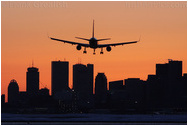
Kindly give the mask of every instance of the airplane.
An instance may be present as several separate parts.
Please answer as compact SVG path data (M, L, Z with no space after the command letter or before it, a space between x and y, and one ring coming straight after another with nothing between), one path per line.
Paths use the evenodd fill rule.
M115 46L114 47L119 45L130 44L136 43L140 41L140 39L137 41L125 42L119 43L103 44L98 44L99 41L110 40L110 38L100 39L96 39L94 36L94 19L93 22L93 26L92 37L89 39L79 37L75 37L75 38L84 40L89 41L89 44L82 43L70 41L59 39L51 37L48 37L52 40L60 41L61 42L68 43L73 45L77 45L76 49L79 50L81 50L82 47L84 47L84 49L83 53L85 54L87 53L86 48L90 48L94 49L93 55L94 54L95 56L95 51L97 48L101 48L101 50L100 54L103 54L103 48L105 47L108 52L112 51L111 50L111 46Z

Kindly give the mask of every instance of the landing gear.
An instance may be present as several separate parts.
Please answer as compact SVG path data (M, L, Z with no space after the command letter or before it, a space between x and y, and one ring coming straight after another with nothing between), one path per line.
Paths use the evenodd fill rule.
M86 54L87 53L86 48L85 46L83 53Z
M95 48L93 54L94 56L95 54Z
M101 50L100 54L103 54L103 48L101 48Z

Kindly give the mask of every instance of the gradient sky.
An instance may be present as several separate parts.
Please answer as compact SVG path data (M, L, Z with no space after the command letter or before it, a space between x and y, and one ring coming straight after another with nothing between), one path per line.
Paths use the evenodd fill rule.
M31 66L34 60L34 66L39 68L40 76L40 88L47 86L47 88L51 89L51 61L60 60L64 60L69 61L69 68L70 72L69 85L72 86L72 66L80 61L84 64L90 63L94 64L94 76L96 76L98 72L104 72L107 77L108 81L112 81L130 78L139 78L146 80L148 74L155 74L155 63L166 63L170 59L179 60L183 61L183 73L187 73L187 2L154 2L128 2L124 1L118 2L39 2L33 2L6 2L4 0L1 4L1 83L1 94L6 94L6 99L8 85L12 78L17 80L21 92L26 90L26 74L27 68ZM83 54L83 50L77 51L75 46L51 40L47 37L47 33L52 37L79 42L87 43L87 41L79 40L75 38L76 36L90 38L92 34L92 20L95 19L95 38L111 38L111 40L106 41L102 41L99 43L112 43L138 40L141 34L141 39L140 43L121 46L113 47L111 52L107 52L104 48L104 54L100 56L100 49L96 49L96 55L93 55L93 49L87 49L87 54Z

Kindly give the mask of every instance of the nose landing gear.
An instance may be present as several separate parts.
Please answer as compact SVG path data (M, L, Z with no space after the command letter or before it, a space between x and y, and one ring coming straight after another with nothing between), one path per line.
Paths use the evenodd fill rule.
M95 54L95 48L93 54L94 56Z

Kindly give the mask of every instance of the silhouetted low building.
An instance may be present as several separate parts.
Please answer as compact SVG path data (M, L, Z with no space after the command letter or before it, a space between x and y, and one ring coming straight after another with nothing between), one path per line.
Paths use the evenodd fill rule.
M43 88L39 90L39 95L42 96L49 96L49 89L45 88Z
M108 101L108 105L107 107L111 109L116 109L116 111L122 111L124 109L125 105L126 98L125 95L126 93L124 89L125 86L123 84L123 80L119 80L117 81L113 81L109 82L109 90L108 99L107 103Z
M113 81L109 82L109 88L110 92L112 90L122 90L123 86L123 80L119 80L117 81Z
M148 108L153 109L161 108L161 107L163 103L163 85L160 84L160 80L158 76L157 78L157 75L148 75L146 90L146 99L147 103L146 103Z
M26 91L20 91L19 94L19 104L21 108L26 108L30 106L28 102L30 101L30 97L29 99L28 95Z
M182 79L181 88L181 92L180 90L181 94L180 95L181 99L181 103L180 104L183 109L185 109L186 112L187 108L187 73L184 73Z
M145 81L141 80L138 78L127 78L129 79L125 79L125 88L126 96L125 94L127 105L126 107L128 108L139 109L139 110L143 109L145 101L146 101L145 85L146 84Z
M5 94L2 94L1 97L1 105L4 105L5 103Z

